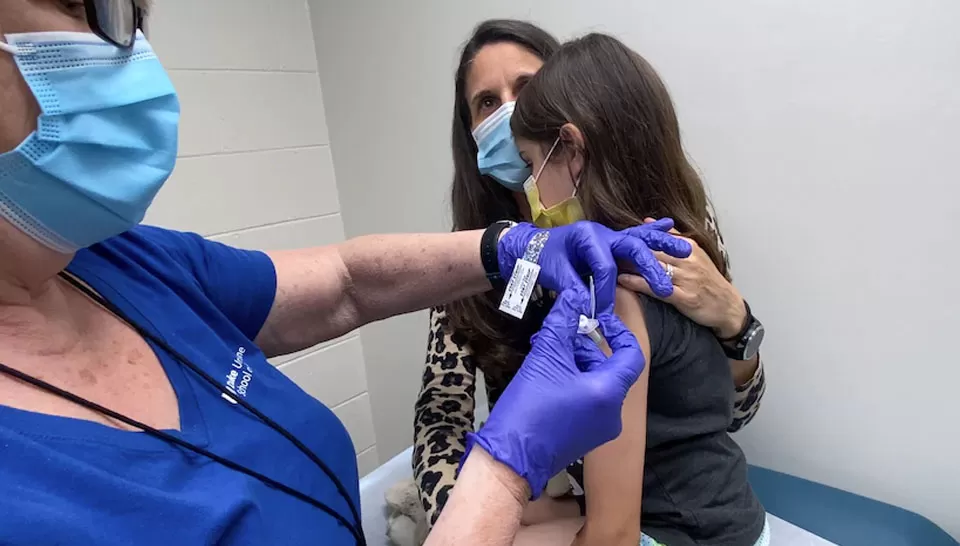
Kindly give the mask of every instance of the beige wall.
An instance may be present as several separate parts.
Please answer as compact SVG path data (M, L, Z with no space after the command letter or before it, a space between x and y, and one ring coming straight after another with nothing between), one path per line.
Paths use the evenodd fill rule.
M954 280L960 267L960 191L956 166L960 136L960 3L953 0L749 0L736 2L625 0L490 0L483 2L364 0L309 0L346 231L350 235L376 231L442 230L447 224L451 167L449 140L457 50L477 22L489 17L528 17L564 38L595 28L616 34L647 57L663 75L676 101L686 144L714 195L738 284L768 328L764 350L770 388L758 418L738 438L752 462L808 477L920 511L960 538L960 469L957 465L960 369L954 341L960 328L960 285ZM380 323L362 332L380 454L386 458L410 444L412 408L424 359L427 323L421 314Z
M176 85L182 104L179 160L173 176L161 192L147 218L147 223L196 232L235 246L268 250L320 245L341 241L344 235L308 10L303 0L240 1L236 0L161 0L150 20L150 39ZM361 475L379 464L360 337L355 334L274 363L310 393L332 408L349 429L358 453Z

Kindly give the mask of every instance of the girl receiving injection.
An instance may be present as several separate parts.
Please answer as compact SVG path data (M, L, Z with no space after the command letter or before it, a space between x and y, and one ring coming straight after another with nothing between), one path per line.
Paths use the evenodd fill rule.
M586 517L574 543L584 545L634 545L638 544L750 546L769 542L765 512L747 482L747 464L742 451L726 431L732 420L733 384L726 354L714 334L664 303L620 289L615 312L639 339L649 364L625 400L622 435L585 456L581 472L570 471L585 493L580 502ZM708 197L698 176L685 157L673 104L662 81L647 61L611 36L592 34L564 44L521 91L510 123L518 148L534 174L524 187L535 223L549 227L586 218L619 230L653 218L674 218L677 229L702 247L721 272L727 274L722 252L707 226ZM569 508L545 498L548 511L534 504L540 522L569 515Z

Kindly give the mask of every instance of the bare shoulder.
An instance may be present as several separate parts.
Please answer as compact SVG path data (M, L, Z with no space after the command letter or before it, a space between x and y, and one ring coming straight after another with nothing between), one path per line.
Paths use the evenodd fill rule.
M640 298L638 294L618 285L616 289L615 298L615 312L623 321L626 315L639 315L642 321L643 307Z
M649 358L651 351L651 345L641 296L636 293L622 287L618 286L615 295L615 306L614 311L627 328L631 330L637 338L645 355Z

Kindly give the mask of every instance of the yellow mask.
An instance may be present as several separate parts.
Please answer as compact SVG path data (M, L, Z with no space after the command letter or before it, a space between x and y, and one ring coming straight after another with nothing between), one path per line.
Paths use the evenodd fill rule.
M543 206L540 197L537 182L550 157L560 140L558 137L546 156L543 163L535 176L529 176L524 185L524 189L527 200L530 207L531 215L534 224L542 228L553 228L571 224L585 219L585 215L575 189L574 195L549 208ZM580 185L578 180L574 187Z
M539 227L550 228L558 227L574 223L586 219L579 199L575 194L552 207L544 208L540 200L539 193L534 177L530 177L524 187L525 193L530 207L533 223Z

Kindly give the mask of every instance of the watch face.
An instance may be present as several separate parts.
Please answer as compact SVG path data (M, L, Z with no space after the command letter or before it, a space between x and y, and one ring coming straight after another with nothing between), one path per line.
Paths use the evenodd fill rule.
M743 349L743 360L750 360L757 355L765 333L763 325L758 322L755 325L747 335L747 339Z

